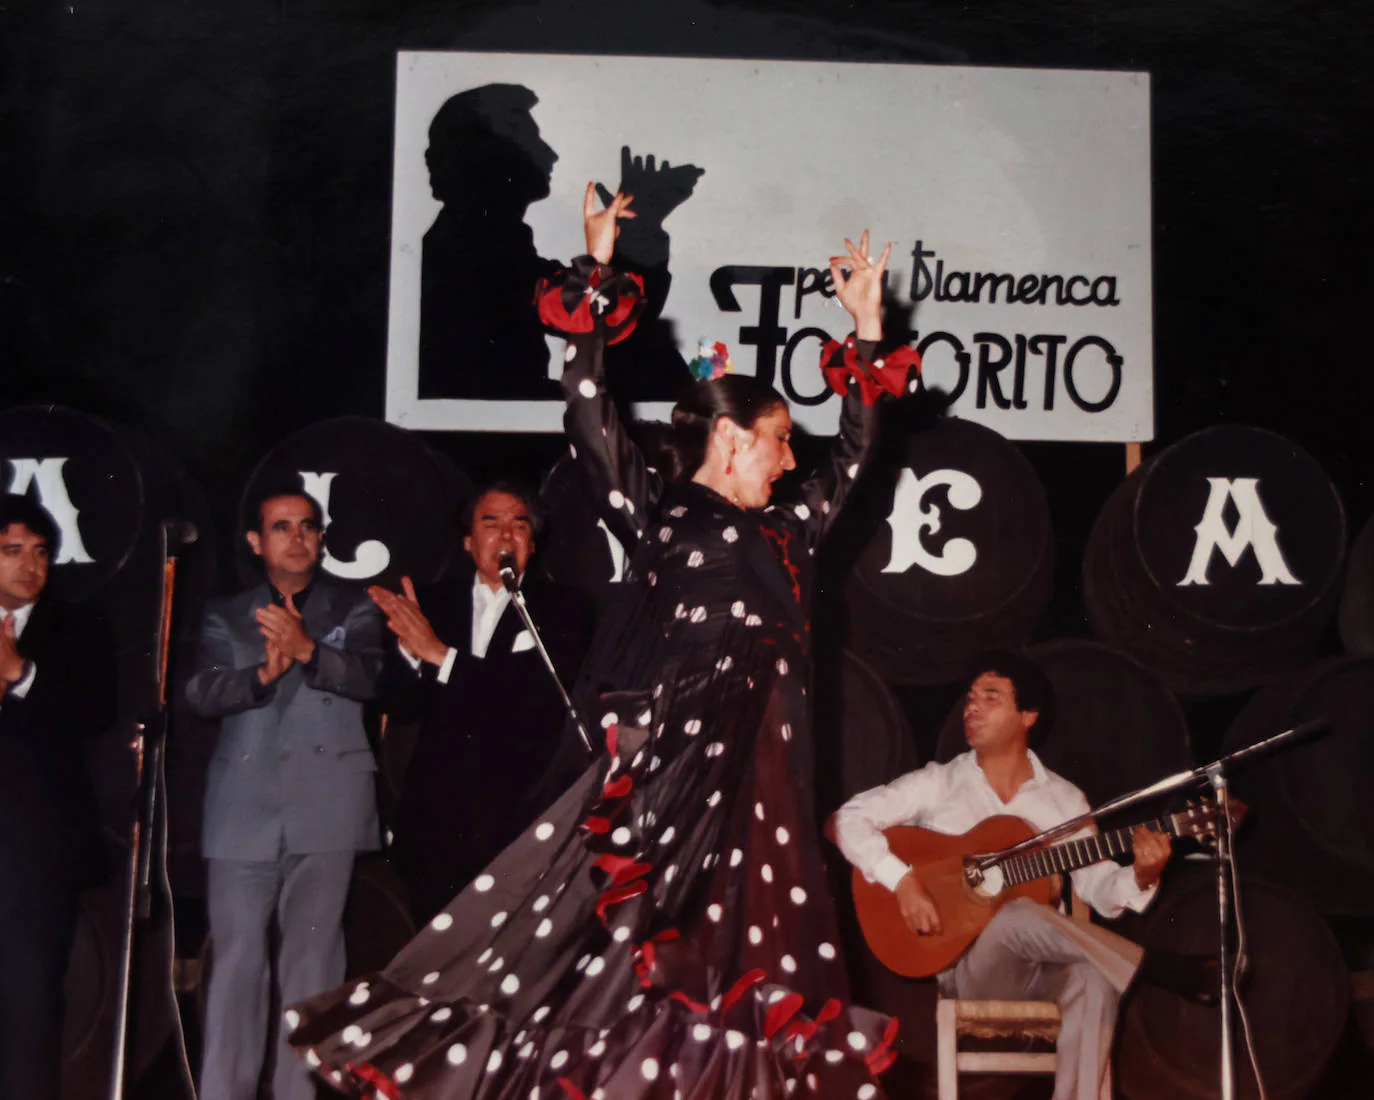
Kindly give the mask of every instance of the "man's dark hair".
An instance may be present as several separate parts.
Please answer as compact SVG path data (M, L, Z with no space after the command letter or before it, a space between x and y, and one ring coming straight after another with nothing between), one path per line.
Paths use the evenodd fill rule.
M282 482L268 485L254 492L247 503L247 508L244 515L245 531L254 531L261 534L263 507L269 500L287 497L293 497L306 500L310 505L316 525L323 527L323 514L319 503L298 484Z
M57 551L58 529L50 514L40 505L29 497L22 495L10 493L0 495L0 532L15 524L23 525L32 533L45 541L51 554Z
M536 492L528 485L515 479L501 478L481 485L470 498L465 510L463 535L468 535L472 533L476 517L476 509L481 499L490 493L499 493L518 498L525 506L529 515L532 533L536 537L542 533L544 522L544 514Z
M970 666L967 682L971 685L979 676L988 673L1007 678L1012 683L1016 708L1022 712L1036 712L1038 716L1028 732L1028 747L1035 749L1043 744L1053 726L1055 715L1055 699L1053 686L1041 668L1025 655L1008 651L990 651L979 656Z

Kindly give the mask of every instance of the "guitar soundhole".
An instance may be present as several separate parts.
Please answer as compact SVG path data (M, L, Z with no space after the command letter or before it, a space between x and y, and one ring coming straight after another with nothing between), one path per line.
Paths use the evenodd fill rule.
M966 871L968 875L970 886L975 896L981 899L992 899L1003 891L1005 884L1004 875L1001 867L995 864L986 868L979 870L970 866Z

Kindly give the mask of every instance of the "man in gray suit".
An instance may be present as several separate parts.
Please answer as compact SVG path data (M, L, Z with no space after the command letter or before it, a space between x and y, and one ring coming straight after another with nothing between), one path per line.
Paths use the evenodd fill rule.
M319 506L294 486L260 494L246 539L265 569L266 583L208 606L201 632L196 670L187 687L187 698L198 715L223 720L208 774L202 840L208 867L207 899L215 963L208 994L201 1100L255 1100L267 1045L272 968L267 945L274 916L281 937L275 976L281 1004L289 1004L339 984L346 976L342 916L356 851L379 848L373 759L362 721L362 701L371 697L384 654L382 619L366 593L351 591L317 575L322 536ZM315 1095L309 1069L279 1040L273 1084L274 1100L307 1100Z

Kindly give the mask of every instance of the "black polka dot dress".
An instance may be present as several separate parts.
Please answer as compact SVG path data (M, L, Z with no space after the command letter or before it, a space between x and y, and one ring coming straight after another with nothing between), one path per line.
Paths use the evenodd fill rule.
M891 1062L897 1022L849 1003L843 958L809 801L809 640L806 605L815 547L861 465L874 412L856 398L846 399L830 463L803 487L800 504L742 511L701 485L664 486L627 439L600 384L604 325L571 337L564 379L571 446L604 499L606 524L635 548L630 573L600 627L580 683L583 712L604 736L604 749L571 787L403 950L385 971L288 1009L291 1043L337 1088L357 1095L435 1100L705 1100L802 1097L864 1100L882 1095L876 1075ZM595 268L577 265L553 292L575 306ZM609 313L617 302L604 278L594 288Z

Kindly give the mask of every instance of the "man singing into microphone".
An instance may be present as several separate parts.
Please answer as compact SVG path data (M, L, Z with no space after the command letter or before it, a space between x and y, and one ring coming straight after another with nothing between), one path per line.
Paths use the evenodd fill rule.
M407 577L401 595L378 587L369 590L398 640L387 659L378 693L392 721L420 721L419 734L402 788L393 856L409 891L416 923L429 921L519 833L539 807L531 804L532 791L557 747L566 715L562 698L512 601L501 572L521 588L532 618L564 683L571 684L591 635L591 616L584 600L573 591L557 587L528 570L541 520L534 496L519 485L501 480L480 491L473 500L464 545L474 569L418 595Z

